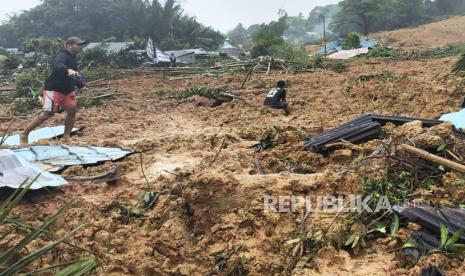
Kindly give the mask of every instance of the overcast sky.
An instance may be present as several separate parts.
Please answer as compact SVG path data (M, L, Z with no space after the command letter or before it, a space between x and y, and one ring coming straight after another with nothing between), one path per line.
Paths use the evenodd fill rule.
M253 24L259 23L268 22L277 18L278 9L283 9L287 11L289 15L296 15L301 13L305 16L316 6L339 3L339 0L179 0L186 13L197 18L199 22L224 32L232 29L239 23L243 23L246 27ZM6 19L8 14L15 13L32 8L40 3L40 0L0 0L0 20Z

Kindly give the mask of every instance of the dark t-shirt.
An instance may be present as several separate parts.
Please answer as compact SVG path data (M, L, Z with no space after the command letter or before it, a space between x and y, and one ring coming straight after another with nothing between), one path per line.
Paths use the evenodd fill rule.
M269 91L265 100L265 103L266 105L275 104L282 101L286 101L286 91L284 88L278 87L274 87Z
M77 65L76 56L71 54L66 50L61 50L54 59L52 65L52 72L45 82L44 90L50 91L54 91L59 92L66 95L74 91L76 87L81 88L84 86L82 82L72 77L68 76L68 69L71 69L77 71Z

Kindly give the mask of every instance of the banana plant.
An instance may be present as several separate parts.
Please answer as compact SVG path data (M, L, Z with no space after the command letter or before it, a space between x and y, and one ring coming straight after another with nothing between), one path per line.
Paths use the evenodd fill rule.
M18 260L13 260L20 252L24 252L29 244L45 233L47 233L50 226L54 224L58 219L62 217L65 211L70 207L72 203L68 203L60 209L53 215L49 218L39 227L28 226L27 224L22 224L31 231L25 235L20 241L3 252L0 252L0 276L15 275L22 273L26 275L36 275L45 272L53 271L58 275L62 276L69 275L82 275L95 269L99 264L98 258L92 257L88 259L78 260L68 263L60 264L38 269L31 272L23 273L33 263L41 258L45 254L67 240L77 232L88 225L80 225L57 240L48 242L48 244L37 250L29 253ZM13 221L8 218L14 208L19 204L20 200L24 197L31 186L38 177L24 181L17 190L10 195L4 202L0 204L0 227L9 224ZM5 236L1 236L0 242L5 239ZM59 268L64 268L61 272Z

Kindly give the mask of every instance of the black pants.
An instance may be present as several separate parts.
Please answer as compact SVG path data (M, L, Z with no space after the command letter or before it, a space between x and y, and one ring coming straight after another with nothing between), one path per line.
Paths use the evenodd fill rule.
M284 110L286 115L288 115L290 113L288 105L288 104L289 103L280 101L278 102L265 102L265 106L267 106L271 108L278 109L282 109Z
M279 109L286 109L288 107L288 103L286 102L279 101L273 102L269 101L271 102L265 102L265 105L272 108Z

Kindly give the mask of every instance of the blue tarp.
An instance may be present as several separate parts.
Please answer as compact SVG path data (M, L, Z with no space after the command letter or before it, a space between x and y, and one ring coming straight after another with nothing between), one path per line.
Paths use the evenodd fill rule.
M29 135L29 143L34 143L42 139L48 139L58 137L63 135L64 133L64 126L62 125L63 126L47 127L43 128L32 131ZM3 145L12 146L19 146L20 144L20 138L19 134L15 134L17 135L8 136L3 143ZM74 128L72 132L76 132L80 130L79 128Z
M60 146L35 146L14 150L15 153L24 159L32 163L40 164L49 171L57 171L67 166L80 165L88 165L106 161L114 161L125 157L134 151L118 148L92 147L79 147L62 145Z
M445 114L442 115L439 120L451 122L455 127L459 129L461 128L465 128L465 109L463 109L458 112Z
M343 50L342 47L342 42L336 41L335 42L331 42L327 44L327 53L330 53ZM361 48L368 47L373 47L377 45L379 43L375 40L365 39L362 39L361 42ZM316 53L322 54L325 52L325 48L323 47L321 47L319 51Z

